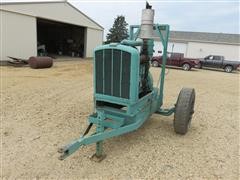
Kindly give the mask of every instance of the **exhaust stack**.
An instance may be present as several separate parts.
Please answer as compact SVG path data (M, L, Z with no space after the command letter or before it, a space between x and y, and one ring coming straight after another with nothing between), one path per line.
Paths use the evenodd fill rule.
M146 5L146 9L143 9L142 11L141 26L140 31L139 38L144 39L152 39L154 36L153 26L154 24L154 13L155 11L151 8L153 7L149 5L147 1Z

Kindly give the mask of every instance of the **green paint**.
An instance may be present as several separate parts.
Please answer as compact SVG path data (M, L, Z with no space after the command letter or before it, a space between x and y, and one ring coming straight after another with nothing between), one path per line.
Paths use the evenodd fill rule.
M94 63L93 61L94 69L94 113L88 117L89 123L96 124L96 132L92 135L81 137L60 150L62 154L61 159L63 159L70 155L80 148L81 146L96 143L96 156L100 158L103 154L103 140L116 136L131 132L137 129L154 113L156 113L167 116L171 115L175 111L175 107L168 109L162 109L161 107L163 103L163 95L165 75L165 68L167 56L167 49L169 33L169 25L154 25L163 45L163 63L160 78L159 87L153 87L153 80L150 72L147 80L148 85L152 91L139 99L140 65L140 56L139 52L135 46L142 46L142 41L135 41L139 33L140 26L134 25L136 26L130 26L129 40L125 40L120 43L115 43L99 46L94 51ZM111 95L104 93L96 93L96 60L95 52L100 50L103 51L103 62L105 55L104 51L110 49L112 53L111 58L111 63L114 62L113 50L121 51L121 58L119 70L120 74L119 89L120 87L120 97L113 96L113 77L111 79ZM122 73L127 67L124 66L126 59L123 58L123 52L128 52L131 56L130 74L128 78L130 79L129 90L129 98L122 98L122 94L121 87L127 87L127 85L123 84ZM152 56L154 43L153 39L148 39L148 54L151 59ZM125 107L123 108L113 108L118 105ZM108 104L99 106L97 102ZM103 77L103 87L105 81L107 77ZM113 63L112 63L111 70L113 76ZM135 34L133 30L137 30ZM103 65L103 67L103 73L105 70Z

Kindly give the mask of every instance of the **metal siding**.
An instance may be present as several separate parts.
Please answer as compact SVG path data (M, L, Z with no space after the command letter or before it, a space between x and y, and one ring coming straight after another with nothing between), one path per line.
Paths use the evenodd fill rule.
M35 19L35 17L43 18L56 21L77 25L81 26L86 27L85 36L86 39L85 44L85 57L92 57L93 53L93 49L97 46L102 44L103 40L103 28L98 25L90 19L67 3L63 2L64 3L43 3L23 4L25 3L19 4L11 4L1 5L0 9L4 9L4 12L10 11L15 12L16 16L22 16ZM16 21L12 22L12 30L16 35L17 29L22 25L18 24L21 20L16 22ZM25 31L25 32L29 32L31 38L31 33L36 31L36 27L27 28L25 25ZM16 41L21 41L22 43L22 38L16 38ZM31 39L36 41L36 36ZM67 16L63 15L67 13ZM20 31L21 32L22 27L21 26ZM36 44L34 48L38 45ZM28 37L30 36L25 36Z
M89 28L85 28L87 29L86 31L87 33L85 34L86 38L85 46L86 52L85 57L92 57L93 55L93 49L98 46L101 45L102 45L103 39L103 31L98 30Z
M81 26L95 28L93 29L103 30L102 28L90 19L83 14L67 3L66 2L58 3L49 3L45 2L47 3L32 3L26 4L28 3L16 4L11 4L1 5L1 9L14 12L31 16L43 18L58 21L72 24Z
M37 54L37 43L36 18L32 17L9 12L3 11L0 10L1 16L1 25L0 32L1 36L0 40L1 48L0 56L0 60L8 60L7 56L19 57L20 58L27 59L31 56L36 56Z
M240 53L239 55L240 50L240 46L234 45L219 44L203 43L189 42L188 47L187 53L187 57L198 58L202 58L208 55L220 55L224 56L226 60L236 60L240 61Z
M188 45L185 43L169 42L168 45L168 52L173 52L171 51L178 53L183 53L185 56L187 53L187 49ZM156 56L161 55L157 52L160 50L163 51L162 43L158 41L155 41L154 44L154 56Z
M228 60L239 60L240 62L240 53L239 55L240 50L240 46L238 45L218 44L210 43L192 42L184 43L174 42L170 42L168 46L168 51L171 52L172 52L172 44L174 44L173 52L177 52L184 53L185 58L186 57L193 58L202 58L208 55L212 54L226 56L224 57ZM154 46L155 53L154 51L154 56L156 56L161 55L157 52L160 50L162 50L162 47L161 42L157 41L159 42L155 42L155 48Z

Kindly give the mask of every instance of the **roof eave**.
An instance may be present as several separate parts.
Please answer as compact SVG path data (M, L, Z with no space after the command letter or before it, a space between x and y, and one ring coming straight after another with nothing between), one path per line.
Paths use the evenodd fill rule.
M208 41L193 40L178 39L174 38L169 38L170 43L171 42L175 41L176 43L176 41L179 42L186 42L184 43L191 42L206 43L216 44L220 44L233 45L240 45L240 43L236 43L224 42Z
M104 27L99 24L88 16L82 12L73 5L66 0L60 0L56 1L36 1L20 2L1 2L0 5L11 5L26 4L39 4L54 3L66 3L75 10L77 11L88 19L94 23L102 30L104 30Z
M0 5L11 5L26 4L37 4L52 3L63 3L68 1L65 0L60 0L56 1L29 1L15 2L0 2Z

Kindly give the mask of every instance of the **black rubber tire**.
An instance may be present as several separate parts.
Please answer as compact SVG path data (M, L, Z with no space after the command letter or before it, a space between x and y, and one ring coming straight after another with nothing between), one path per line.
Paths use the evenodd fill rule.
M178 134L182 134L182 135L186 134L188 130L191 123L192 116L194 112L195 96L195 90L192 88L183 88L180 92L178 98L175 108L174 119L174 131Z
M183 70L186 71L192 70L191 69L191 68L190 64L186 63L185 62L182 66Z
M227 65L224 67L224 71L228 73L231 73L233 71L233 67L231 65Z

